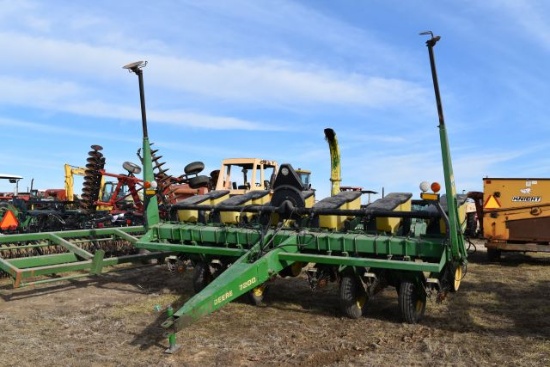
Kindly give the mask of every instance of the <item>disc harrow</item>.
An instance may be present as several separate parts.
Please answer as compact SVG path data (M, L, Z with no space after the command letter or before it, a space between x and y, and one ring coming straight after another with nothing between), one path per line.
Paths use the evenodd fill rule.
M174 177L168 174L169 168L162 167L167 163L163 161L159 161L162 159L162 156L157 155L158 149L151 149L151 159L153 163L153 169L155 181L158 186L158 193L157 198L159 205L169 205L170 203L169 197L170 191L170 187L176 180Z
M168 215L167 211L170 206L183 198L181 192L184 192L183 197L193 196L197 194L202 194L212 189L211 177L199 174L204 168L203 162L191 162L184 167L184 174L179 176L175 176L168 174L169 168L165 167L166 162L162 160L163 156L157 154L159 149L152 149L153 143L149 144L150 151L153 177L157 187L156 192L157 202L161 208L160 216L166 220ZM141 149L139 149L137 154L142 162Z
M101 179L102 175L101 172L104 168L106 160L101 151L103 148L99 145L92 145L88 155L82 191L82 197L80 201L80 208L87 214L92 214L96 211L96 207L95 203L99 200L99 195L101 188Z

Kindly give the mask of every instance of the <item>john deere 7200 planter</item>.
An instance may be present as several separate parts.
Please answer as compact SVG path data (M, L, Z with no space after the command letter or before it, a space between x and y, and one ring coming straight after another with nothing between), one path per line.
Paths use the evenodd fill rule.
M361 191L353 190L334 192L330 197L317 200L290 164L283 164L267 190L255 190L231 197L227 191L216 190L181 201L172 207L173 216L180 220L171 222L159 221L151 163L144 160L144 180L147 187L147 232L135 243L136 247L156 251L168 251L194 263L194 287L197 294L169 316L162 326L175 332L243 295L255 302L261 301L268 282L275 277L297 276L305 271L312 287L330 281L339 281L339 292L343 314L353 318L360 317L372 296L385 287L392 286L397 289L399 306L403 320L410 323L417 323L424 314L427 295L434 294L441 300L447 293L458 290L465 269L467 255L462 234L459 203L455 188L448 141L439 94L432 48L440 38L432 36L427 42L439 117L439 132L445 181L443 194L439 193L439 184L422 185L421 199L413 200L411 193L393 193L366 205L361 205ZM143 90L143 61L125 66L139 78L143 125L143 149L146 153L149 147Z

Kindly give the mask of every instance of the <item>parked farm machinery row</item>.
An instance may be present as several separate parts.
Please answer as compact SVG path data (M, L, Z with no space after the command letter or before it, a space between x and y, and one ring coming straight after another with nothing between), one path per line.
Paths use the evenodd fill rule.
M117 174L106 171L104 167L106 160L101 151L103 147L92 144L85 167L72 166L65 163L65 189L31 190L27 193L16 192L3 194L0 198L0 233L6 234L44 232L119 226L130 226L143 225L143 180L137 176L141 171L140 165L127 161L122 165L126 173ZM154 164L155 180L158 184L157 194L163 218L167 214L166 207L182 198L210 191L210 176L198 175L204 168L203 162L192 162L185 167L184 174L176 177L169 175L160 156L156 154L159 149L152 149L151 153ZM74 175L83 175L83 185L80 197L74 194Z
M141 171L140 166L130 162L123 163L126 174L109 173L104 168L106 160L99 145L92 145L85 167L66 167L66 188L45 190L47 197L16 192L12 195L5 195L0 205L0 277L11 276L14 288L58 281L100 273L105 267L129 262L138 263L148 263L151 259L163 260L168 254L140 250L133 245L144 232L143 180L137 176ZM192 162L185 167L185 173L177 178L169 175L156 149L149 149L155 180L158 184L157 193L160 217L168 216L167 206L179 199L209 191L210 177L197 175L205 166L200 162ZM74 193L74 173L84 176L81 197L69 201L66 192Z
M71 176L66 175L66 190L45 190L49 197L40 197L35 191L31 196L17 193L1 203L0 217L2 225L0 237L0 276L8 276L12 278L14 288L56 282L101 273L104 267L130 262L142 262L155 258L161 258L159 254L144 253L132 245L144 233L143 214L139 212L139 206L124 206L124 212L121 204L126 202L124 195L119 195L120 190L126 187L137 197L137 183L139 179L130 171L126 174L117 175L106 173L104 169L105 161L99 145L93 145L88 157L86 167L78 171L84 176L82 198L77 200L67 200L66 192L73 192L74 181ZM109 175L118 179L113 192L106 193L104 178ZM125 168L130 166L125 162Z
M138 193L141 189L139 184L141 180L134 175L142 169L129 162L124 162L124 168L127 174L114 174L106 172L104 168L106 160L101 151L102 147L98 145L92 145L88 155L86 167L75 167L65 164L65 188L61 189L31 190L27 193L21 193L17 192L11 195L4 195L0 207L0 233L7 234L45 232L118 226L142 225L143 208ZM74 195L74 174L79 174L83 176L83 184L81 198Z

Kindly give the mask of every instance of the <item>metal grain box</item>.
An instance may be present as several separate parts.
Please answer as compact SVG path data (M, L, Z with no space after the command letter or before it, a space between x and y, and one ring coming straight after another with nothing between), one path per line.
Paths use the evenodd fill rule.
M550 179L546 178L484 178L483 219L483 229L484 237L491 241L511 241L545 243L550 242Z

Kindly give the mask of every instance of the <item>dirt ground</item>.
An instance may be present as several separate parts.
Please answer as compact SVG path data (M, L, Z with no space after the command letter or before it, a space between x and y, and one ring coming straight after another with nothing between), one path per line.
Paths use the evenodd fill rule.
M182 347L175 353L167 355L168 339L160 325L166 318L164 309L171 304L177 307L193 295L191 283L192 271L173 275L162 265L113 271L97 277L86 278L30 289L12 290L8 278L0 278L0 358L3 366L318 366L550 366L550 254L505 254L499 263L487 263L483 245L476 243L477 251L469 256L468 272L459 291L440 304L429 298L425 317L419 325L404 324L400 320L395 289L389 288L370 301L370 306L365 317L355 320L342 317L338 304L337 283L312 292L304 278L277 279L272 283L264 305L259 307L238 300L229 304L177 334L177 344Z

